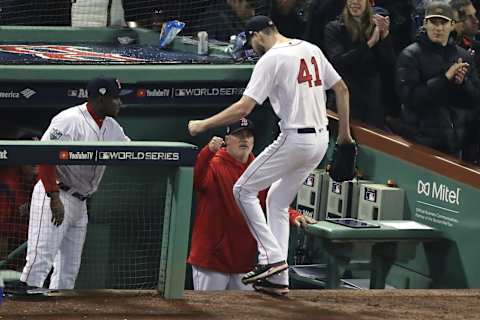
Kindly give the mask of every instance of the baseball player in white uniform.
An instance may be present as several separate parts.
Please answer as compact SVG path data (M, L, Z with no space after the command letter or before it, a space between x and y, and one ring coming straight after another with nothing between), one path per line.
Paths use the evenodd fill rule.
M338 140L339 144L352 142L349 126L349 99L348 88L318 47L305 41L287 38L280 34L272 21L266 16L255 16L246 23L246 34L255 52L261 57L255 66L251 78L241 99L223 111L207 119L189 121L188 128L192 136L214 127L228 124L248 115L257 104L262 104L268 97L276 115L280 118L279 125L281 132L277 139L260 154L246 170L234 186L233 191L236 200L257 243L259 253L257 266L242 278L243 283L252 283L257 290L271 292L270 288L278 288L280 292L288 292L288 264L286 263L289 237L288 208L299 188L310 172L320 163L326 152L329 141L327 127L326 100L325 90L332 89L335 93L339 120ZM267 220L257 199L258 192L270 186L267 198Z
M34 188L31 203L26 264L20 279L25 287L42 287L53 265L54 270L50 282L50 289L73 289L80 265L81 255L86 234L88 221L86 201L97 189L105 170L105 166L89 166L72 165L68 166L41 166L39 174L41 179ZM90 81L87 88L89 95L88 102L83 104L66 109L54 117L42 138L43 141L55 140L64 141L130 141L119 124L114 118L118 114L121 103L119 96L121 92L121 87L119 81L113 78L99 77Z

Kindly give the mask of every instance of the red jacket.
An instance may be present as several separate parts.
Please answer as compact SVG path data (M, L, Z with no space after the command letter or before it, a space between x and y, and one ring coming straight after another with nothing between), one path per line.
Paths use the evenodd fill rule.
M198 155L194 171L194 189L197 193L197 200L195 220L192 235L191 247L188 262L195 266L226 273L244 273L250 271L256 263L257 251L257 243L251 234L242 214L238 208L233 195L233 186L254 158L251 153L247 162L243 164L228 154L224 147L214 154L210 151L207 144ZM290 210L290 221L294 220L299 214L295 210ZM259 196L261 203L265 203L266 191L262 191Z
M28 225L29 210L25 209L29 207L31 194L35 181L28 182L24 179L20 166L5 166L0 168L0 235L7 235L10 237L17 238L22 241L27 239Z

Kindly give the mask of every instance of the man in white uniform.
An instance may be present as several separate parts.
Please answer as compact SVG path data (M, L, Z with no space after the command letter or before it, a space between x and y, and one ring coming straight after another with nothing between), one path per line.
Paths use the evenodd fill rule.
M277 139L260 154L246 170L233 188L235 198L258 245L259 256L257 266L241 280L245 283L252 283L257 290L271 292L272 287L282 292L288 292L287 256L289 235L288 208L299 188L310 172L320 163L326 152L329 141L325 100L325 90L334 89L339 117L339 126L337 144L352 143L349 127L349 99L348 88L317 46L301 40L287 38L280 34L271 20L264 16L255 16L246 23L246 33L255 52L261 56L254 69L251 78L241 99L223 111L207 119L190 121L188 127L190 134L194 135L214 127L228 124L248 115L257 103L262 104L268 97L276 114L280 119L279 125L281 132ZM270 186L267 198L267 220L263 213L257 197L258 192Z
M40 180L36 185L32 194L28 238L27 261L20 279L25 287L42 287L53 265L54 270L50 283L50 289L73 289L80 265L81 255L86 234L88 221L86 201L97 189L105 170L105 166L49 166L41 165L39 171ZM121 92L121 86L119 80L112 78L98 77L89 82L87 88L89 95L87 103L69 108L61 112L53 118L48 128L42 137L42 141L56 140L63 141L130 141L121 127L114 118L118 114L121 103L119 96Z

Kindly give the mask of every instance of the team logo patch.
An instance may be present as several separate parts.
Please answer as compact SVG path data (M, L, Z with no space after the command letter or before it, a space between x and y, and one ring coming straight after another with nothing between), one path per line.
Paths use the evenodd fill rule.
M240 126L243 127L244 127L248 126L248 120L245 118L241 118L240 121Z
M50 133L50 140L59 140L63 135L63 133L59 130L55 128L52 128L51 132Z

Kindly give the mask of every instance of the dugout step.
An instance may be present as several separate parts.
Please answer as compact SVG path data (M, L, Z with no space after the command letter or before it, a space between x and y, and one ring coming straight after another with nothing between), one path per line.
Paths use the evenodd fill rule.
M327 280L327 264L309 264L307 265L293 265L289 266L289 271L290 285L292 289L325 289ZM362 261L355 261L351 264L352 269L347 269L343 272L343 276L340 280L340 288L345 289L368 289L370 284L370 279L358 278L352 278L355 276L362 276L364 272L361 272L369 269L369 263ZM388 289L395 289L391 286L388 286Z
M340 285L341 287L346 289L363 290L369 290L370 288L370 279L368 278L366 279L340 279ZM386 289L396 289L396 288L387 284L386 283L385 288Z
M289 265L289 272L290 284L292 289L325 289L325 282L327 275L327 266L324 264L310 264L306 265Z

